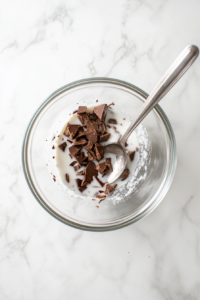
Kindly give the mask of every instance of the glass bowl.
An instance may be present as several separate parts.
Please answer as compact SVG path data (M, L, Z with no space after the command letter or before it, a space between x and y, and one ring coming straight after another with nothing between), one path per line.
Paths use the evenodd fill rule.
M137 87L129 83L120 80L108 78L89 78L70 83L52 93L38 109L32 118L25 133L22 152L22 161L24 174L30 189L35 197L45 210L57 219L66 224L83 230L100 231L106 231L121 228L137 221L152 212L165 196L172 182L175 173L176 165L176 144L173 130L167 117L158 104L142 122L146 129L152 146L151 159L148 168L146 178L140 183L139 187L124 200L114 205L108 201L101 202L99 210L95 205L90 205L79 199L69 197L63 190L58 188L54 183L47 169L44 154L45 141L49 133L53 121L61 112L65 114L67 123L67 116L77 108L77 103L89 103L93 104L96 99L103 100L100 102L109 104L113 102L124 111L134 118L143 103L149 95Z

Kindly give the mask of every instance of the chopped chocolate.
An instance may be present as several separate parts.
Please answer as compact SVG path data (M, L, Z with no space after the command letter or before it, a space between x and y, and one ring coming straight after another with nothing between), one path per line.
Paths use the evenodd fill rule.
M74 110L73 113L74 114L78 112L78 110Z
M134 160L135 152L136 151L131 151L133 152L128 152L128 155L131 162Z
M54 182L56 181L56 178L53 178Z
M79 172L78 171L76 175L84 175L85 173L85 169Z
M55 138L55 135L52 140L52 142Z
M70 153L72 157L75 157L80 151L82 147L83 146L74 146L74 145L70 147L69 150Z
M93 147L93 145L89 140L85 146L84 144L84 148L88 150L91 150Z
M104 177L105 173L106 169L107 171L107 167L106 162L103 162L96 165L97 172L98 170Z
M67 182L69 183L70 181L69 174L66 173L65 176Z
M81 138L77 140L76 138L74 141L74 145L83 145L87 144L87 140L85 138Z
M106 126L104 122L101 122L101 127L103 135L106 131Z
M110 119L109 118L108 123L113 124L118 124L116 119Z
M108 166L107 165L104 171L104 174L101 176L104 177L110 170Z
M107 127L110 128L111 128L111 126L107 124Z
M79 170L81 167L78 163L75 167L74 165L74 168L75 172Z
M101 142L105 142L108 141L111 135L110 133L106 133L106 134L101 135L99 140L100 144Z
M130 173L129 169L125 169L121 175L122 179L120 180L123 181L126 179L128 178L126 177L128 177Z
M84 120L81 115L78 115L78 118L82 125L84 124Z
M51 157L54 159L55 159L55 156Z
M80 127L80 125L70 125L69 123L68 128L70 135L71 139L73 139L78 131Z
M64 153L66 146L67 148L67 143L65 142L61 144L58 146Z
M106 187L105 194L109 194L109 193L113 192L117 185L118 184L111 185L107 184Z
M96 179L102 187L106 184L104 183L103 183L96 175Z
M99 190L99 193L104 193L104 191L103 190Z
M72 144L73 144L73 141L72 141L68 139L67 140L68 142Z
M76 180L75 178L79 191L82 192L88 187L84 186L81 186L82 180L78 178Z
M77 161L80 166L82 162L87 159L87 156L85 156L84 152L81 152L80 155L76 156L75 158Z
M76 136L76 140L80 138L85 137L86 133L86 132L83 127L84 126L80 127Z
M95 149L97 160L100 161L104 156L104 149L103 145L102 145L98 143L95 144Z
M85 175L81 184L81 186L84 186L91 183L93 180L93 176L96 177L98 173L96 169L95 163L91 162L90 161L85 169Z
M86 131L86 136L89 141L94 144L97 142L98 136L97 138L97 133L95 129L90 129Z
M101 198L105 198L107 196L105 195L97 195L94 197L101 199Z
M55 148L54 144L52 147L53 151Z
M112 173L113 169L111 163L111 158L106 158L106 164Z
M113 101L112 103L108 105L108 106L110 109L112 105L115 105Z
M87 109L87 107L85 106L79 106L78 109L78 114L86 113Z
M103 201L104 201L106 196L105 197L99 200L98 202L99 204Z
M87 122L87 129L90 130L94 130L95 129L98 134L99 132L99 128L97 123L93 122Z
M100 120L104 120L106 115L107 109L108 108L106 104L103 104L94 108L94 113L98 116Z
M88 116L87 113L81 113L81 118L85 121L87 122L90 121ZM79 118L79 120L80 120L80 119Z
M137 146L136 149L137 153L139 150L139 148Z
M63 134L68 137L70 136L69 127L68 129L69 124L67 124L67 128L66 126L65 130Z
M91 150L87 152L88 157L88 161L96 160L96 157L93 151L92 152Z
M77 164L77 161L72 161L74 162L70 163L70 166L73 166Z

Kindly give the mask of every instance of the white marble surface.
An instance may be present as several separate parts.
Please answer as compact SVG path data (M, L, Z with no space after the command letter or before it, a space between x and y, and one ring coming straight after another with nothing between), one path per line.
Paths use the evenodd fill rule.
M50 93L61 86L74 80L94 76L108 76L128 81L149 92L159 78L183 48L188 44L193 43L200 46L199 22L200 0L181 1L165 0L142 1L106 0L54 0L50 1L42 0L0 1L0 187L0 300L30 300L34 299L85 300L174 299L200 299L200 158L200 58L195 64L161 103L170 120L176 135L178 151L178 164L174 181L165 199L153 213L139 222L121 230L104 233L83 232L64 225L54 219L41 208L30 192L23 175L21 164L21 153L22 139L28 122L34 111Z

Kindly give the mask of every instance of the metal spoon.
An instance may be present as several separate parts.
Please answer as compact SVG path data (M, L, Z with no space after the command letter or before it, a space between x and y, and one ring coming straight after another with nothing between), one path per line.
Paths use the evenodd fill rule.
M126 167L127 163L127 155L125 151L125 143L129 136L147 115L154 107L168 92L177 82L182 76L186 72L196 59L199 53L199 49L193 45L189 45L183 50L167 71L157 84L143 105L138 115L134 121L130 125L122 137L119 143L114 143L106 145L104 148L105 153L111 153L115 155L116 159L113 168L113 172L109 175L108 180L107 178L108 183L112 183L117 180L122 173Z

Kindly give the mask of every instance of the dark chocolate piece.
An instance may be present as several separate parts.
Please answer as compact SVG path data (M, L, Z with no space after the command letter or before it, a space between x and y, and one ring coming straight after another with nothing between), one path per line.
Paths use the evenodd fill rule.
M84 144L84 148L88 150L91 150L93 147L93 145L89 140L85 146Z
M111 126L107 124L107 127L110 128L111 128Z
M108 123L113 124L118 124L116 119L110 119L109 118Z
M135 152L136 151L131 151L133 152L128 152L128 155L131 162L134 160Z
M96 179L102 187L106 184L104 183L103 183L96 175Z
M72 157L75 157L80 151L82 147L83 146L74 146L74 145L70 147L69 150L70 153Z
M85 106L79 106L78 109L78 114L86 113L87 109L87 107Z
M67 182L69 183L70 181L69 174L66 173L65 176Z
M69 124L68 127L68 128L70 135L71 139L73 139L78 131L80 127L80 125L73 125Z
M87 152L88 157L88 161L91 161L96 160L96 157L93 151L91 151L91 150Z
M107 107L108 109L107 104L103 104L94 108L94 112L98 117L100 120L104 120L106 115L107 109Z
M111 185L107 184L106 187L105 194L109 194L109 193L113 192L117 185L118 184Z
M106 197L103 198L98 201L99 205L102 201L104 201Z
M68 139L67 140L68 142L72 144L73 144L73 141L72 141Z
M106 131L106 126L104 122L101 122L101 127L103 135Z
M84 120L81 115L78 115L79 120L83 126L84 123Z
M111 135L110 133L106 133L106 134L101 135L99 140L100 144L101 142L105 142L108 141Z
M95 149L97 160L100 161L104 156L104 149L103 145L102 145L98 143L95 144Z
M113 101L112 103L108 105L108 106L110 109L112 105L115 105Z
M72 161L74 162L70 163L70 166L73 166L77 164L77 161Z
M61 144L58 146L64 153L66 146L67 148L67 143L65 142Z
M75 172L79 170L81 167L78 163L75 167L74 165L74 168Z
M66 129L65 127L64 135L68 137L70 136L69 127L68 129L69 124L68 123Z
M82 162L87 159L87 156L85 156L84 152L81 152L80 155L76 156L75 158L77 161L80 166Z
M85 137L86 133L86 132L83 127L84 126L80 127L76 136L76 140L80 138Z
M86 131L86 136L89 141L93 144L95 144L96 143L98 139L96 130L94 129L90 129Z
M54 144L52 147L53 151L55 148Z
M105 160L106 164L112 173L113 169L111 163L111 158L106 158L106 162Z
M123 181L126 179L128 178L126 177L128 177L130 173L129 169L125 169L121 175L122 179L120 180Z
M106 171L108 167L107 168L106 162L103 162L96 165L97 172L98 171L104 176Z
M107 196L105 195L97 195L94 197L101 199L101 198L105 198Z
M91 162L90 161L85 169L85 175L81 184L81 186L84 186L91 183L93 181L93 177L96 177L98 173L96 169L95 163Z
M85 175L85 169L79 172L78 171L76 175Z
M74 145L83 145L87 144L87 140L85 138L81 138L77 140L76 138L74 141Z
M81 118L85 121L87 122L90 121L88 116L87 113L81 113ZM80 119L79 118L79 120L80 120Z
M81 186L82 180L78 178L76 180L75 178L79 191L82 192L88 187L84 186Z

